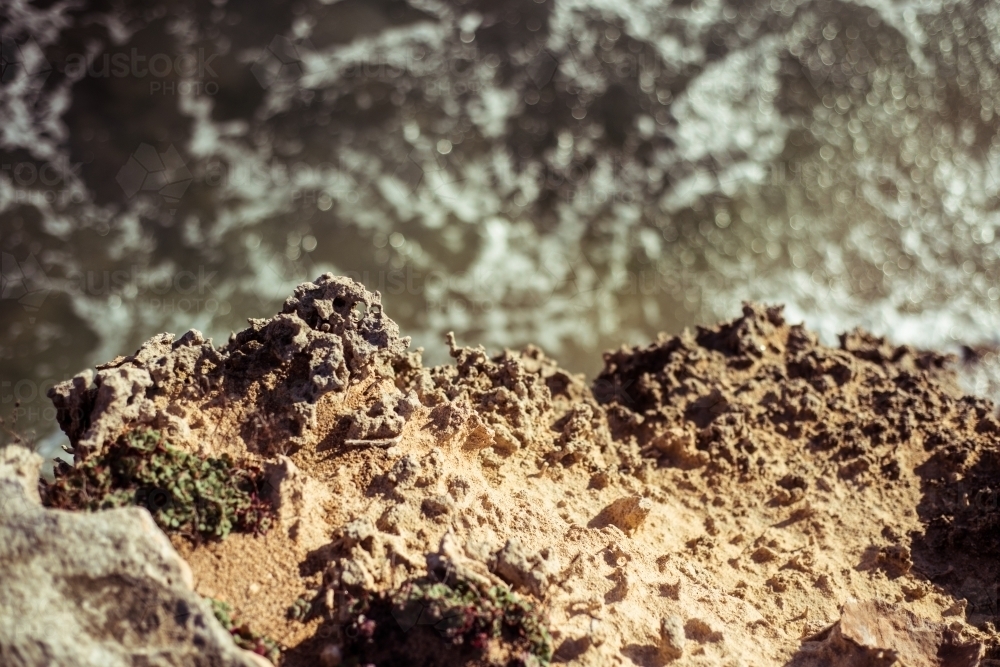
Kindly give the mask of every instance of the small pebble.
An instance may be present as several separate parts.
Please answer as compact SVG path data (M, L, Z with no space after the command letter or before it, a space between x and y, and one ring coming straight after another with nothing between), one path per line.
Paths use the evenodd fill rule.
M680 658L683 654L686 641L685 633L683 624L680 618L676 616L663 617L661 621L660 636L661 634L660 650L662 657L669 662Z

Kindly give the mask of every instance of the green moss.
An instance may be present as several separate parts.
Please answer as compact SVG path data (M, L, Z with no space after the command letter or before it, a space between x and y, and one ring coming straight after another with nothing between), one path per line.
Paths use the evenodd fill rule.
M280 648L277 642L261 634L254 632L246 623L239 623L235 620L232 608L225 602L219 600L208 598L215 616L220 623L233 637L235 644L239 647L265 657L276 665L280 662L281 655Z
M408 632L408 625L431 626L451 645L463 645L476 649L484 649L491 640L500 641L522 656L526 664L549 665L553 654L552 640L540 612L532 602L501 586L482 588L462 580L447 583L427 581L411 582L390 594L356 602L354 613L354 627L349 636L353 635L358 648L367 653L361 645L365 642L379 644L379 637L389 640L382 632L384 624ZM385 614L387 603L391 611Z
M260 468L236 464L227 456L202 458L173 447L157 430L134 431L121 437L102 452L75 465L60 463L56 468L54 481L41 485L45 505L53 508L90 511L133 505L146 507L162 530L222 540L232 531L262 533L268 529L273 510L262 497L263 476Z

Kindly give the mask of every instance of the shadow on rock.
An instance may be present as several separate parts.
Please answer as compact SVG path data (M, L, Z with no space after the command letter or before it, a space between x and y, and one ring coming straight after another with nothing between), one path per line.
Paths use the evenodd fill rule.
M923 535L913 536L912 557L915 570L959 600L966 600L965 614L970 622L980 626L989 621L996 623L1000 612L1000 596L997 583L1000 572L1000 512L997 505L1000 498L1000 454L995 443L982 448L971 440L960 442L939 442L933 437L926 445L939 449L917 471L921 478L923 497L917 508L918 515L926 527ZM969 398L965 403L972 403L967 416L979 419L978 432L996 424L989 415L976 415L986 407ZM960 607L952 613L962 615Z
M944 625L921 618L902 608L880 601L860 602L851 599L843 606L841 617L836 623L804 641L800 649L786 667L815 667L856 666L877 667L903 664L913 667L975 667L980 664L984 646L977 642L962 642L957 633Z

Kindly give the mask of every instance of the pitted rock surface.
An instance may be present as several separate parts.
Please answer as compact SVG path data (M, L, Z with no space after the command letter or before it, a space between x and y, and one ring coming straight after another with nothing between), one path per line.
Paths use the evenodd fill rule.
M121 357L99 368L94 376L89 370L49 391L62 425L80 459L98 451L125 430L142 424L165 429L174 437L183 439L200 426L197 412L208 405L239 414L240 434L251 450L265 452L303 445L316 427L316 404L326 393L346 391L347 387L374 377L391 377L393 361L405 352L410 339L400 337L397 325L383 313L379 293L371 293L351 279L325 274L314 283L301 284L285 302L282 312L269 320L251 320L248 328L233 335L227 344L218 349L194 329L175 340L171 334L161 334L150 339L132 357Z

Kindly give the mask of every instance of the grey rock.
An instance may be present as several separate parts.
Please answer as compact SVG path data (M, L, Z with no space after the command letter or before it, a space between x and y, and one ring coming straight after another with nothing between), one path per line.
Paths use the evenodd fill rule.
M190 570L145 510L133 507L85 514L41 508L37 488L41 457L19 446L0 449L0 635L0 664L8 667L129 667L137 664L152 667L260 667L271 663L236 647L229 633L221 627L206 603L192 590Z
M247 416L241 436L253 450L273 453L272 449L305 445L316 426L316 403L324 394L340 391L371 376L392 376L392 363L404 355L411 339L400 337L397 324L383 314L380 295L347 278L324 274L315 281L301 284L285 302L281 313L268 320L250 320L250 327L232 336L228 344L218 349L198 331L191 330L175 341L172 334L160 334L149 340L134 354L98 367L96 376L88 371L49 390L61 426L69 438L78 460L99 452L124 431L142 425L163 429L181 439L191 431L180 416L187 406L230 405L250 398L239 411ZM368 417L358 438L375 439L398 433L417 401L409 396L386 399L379 413Z
M142 417L149 418L153 416L153 404L145 395L146 389L154 385L147 368L131 366L119 366L99 370L95 378L89 370L55 386L50 390L49 395L55 405L62 425L74 444L79 459L100 450L107 441L116 438L125 423L137 421ZM90 387L92 376L94 386Z
M354 417L346 438L348 441L362 444L369 441L390 440L399 437L408 419L419 406L419 401L413 391L404 396L399 390L392 393L386 393L366 411L357 413Z

